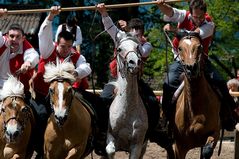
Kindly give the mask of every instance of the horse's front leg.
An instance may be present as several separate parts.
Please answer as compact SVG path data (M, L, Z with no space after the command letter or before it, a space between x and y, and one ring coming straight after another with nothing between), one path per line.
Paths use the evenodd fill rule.
M107 142L106 151L109 159L113 159L116 151L115 143L115 139L108 131L107 136Z
M75 147L71 149L70 150L68 153L66 158L64 159L75 159L82 158L83 155L85 150L86 146L87 143L80 143L79 145L81 146Z
M25 159L24 155L16 154L15 153L11 159Z

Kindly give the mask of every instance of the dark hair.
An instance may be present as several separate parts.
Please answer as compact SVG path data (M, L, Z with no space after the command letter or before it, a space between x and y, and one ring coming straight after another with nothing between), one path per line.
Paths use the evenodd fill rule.
M69 14L67 18L66 19L66 24L71 27L75 26L77 23L77 19L73 14Z
M189 9L191 14L192 14L192 10L197 9L199 9L205 12L204 13L208 12L207 11L207 6L205 1L203 0L191 0L190 3Z
M141 32L144 33L144 24L142 20L138 18L134 18L132 19L128 22L128 26L127 24L129 31L131 29L135 29L143 31Z
M61 38L62 38L68 41L68 40L72 40L73 43L73 37L72 33L71 33L67 31L63 31L59 33L57 39L58 44Z
M20 24L19 24L13 23L15 24L11 24L8 30L8 31L13 30L19 30L22 34L23 35L24 35L24 31Z

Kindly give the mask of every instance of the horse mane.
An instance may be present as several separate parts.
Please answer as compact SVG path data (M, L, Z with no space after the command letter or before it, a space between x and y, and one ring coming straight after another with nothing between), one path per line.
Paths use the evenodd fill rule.
M4 82L2 90L0 92L0 96L3 100L4 99L9 96L15 96L24 97L24 85L15 77L11 75L10 75L7 81Z
M138 40L137 36L130 32L124 32L124 34L118 34L117 32L116 37L116 46L118 46L118 44L127 39L129 39L133 41L138 44L140 43L139 38Z
M48 83L54 80L58 79L62 79L71 80L69 81L74 82L76 80L72 73L73 73L75 69L74 65L70 62L66 62L66 61L61 62L57 61L57 63L49 63L45 65L45 73L43 77L44 77L44 81Z
M176 33L176 37L180 40L184 38L191 37L195 37L199 39L200 43L202 43L202 40L198 32L184 30L182 29Z

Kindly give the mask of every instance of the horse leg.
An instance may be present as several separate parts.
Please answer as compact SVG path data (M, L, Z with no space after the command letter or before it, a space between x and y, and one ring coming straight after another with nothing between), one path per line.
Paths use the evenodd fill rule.
M115 142L115 140L113 136L109 133L107 135L107 142L106 151L108 155L108 157L109 159L113 159L116 151Z
M165 148L167 152L167 159L175 159L174 151L172 145L168 146L167 148Z
M174 151L175 159L185 159L186 155L188 150L183 149L180 145L181 144L176 142L174 145Z
M139 159L141 155L141 152L143 148L142 145L138 143L138 144L131 145L130 148L130 152L129 159Z
M143 159L143 157L146 151L148 141L146 140L143 145L140 156L140 159Z

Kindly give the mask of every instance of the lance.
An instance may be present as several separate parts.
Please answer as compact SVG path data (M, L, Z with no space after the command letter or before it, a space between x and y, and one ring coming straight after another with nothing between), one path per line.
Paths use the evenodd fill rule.
M107 5L104 6L108 9L121 8L130 7L134 7L144 5L150 5L157 4L157 1L153 1L149 2L145 2L133 3L117 4ZM52 10L50 9L30 9L28 10L8 10L7 14L22 14L33 13L37 13L48 12ZM82 6L80 7L73 7L61 8L61 11L71 11L88 10L95 10L96 8L96 6ZM165 3L184 2L188 1L190 0L166 0Z

